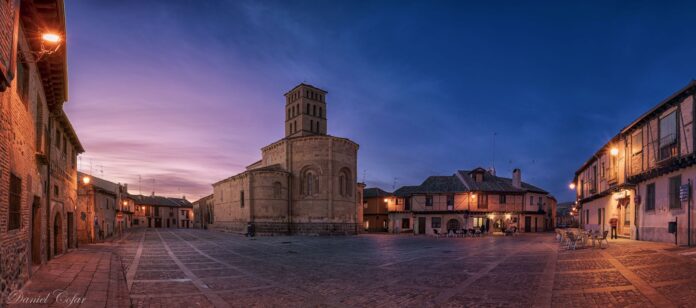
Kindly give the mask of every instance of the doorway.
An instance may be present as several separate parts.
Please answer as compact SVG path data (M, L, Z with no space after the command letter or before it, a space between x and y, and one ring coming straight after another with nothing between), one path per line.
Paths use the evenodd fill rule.
M525 216L525 232L531 232L531 216Z
M425 234L426 226L426 217L419 217L418 220L418 234Z
M41 264L41 223L41 201L39 197L34 197L32 209L32 235L31 239L32 259L32 263L36 265Z
M54 243L53 242L54 249L54 256L58 255L63 253L63 238L62 233L63 235L62 217L60 213L55 214L54 222L54 226L53 230L54 236L53 235Z

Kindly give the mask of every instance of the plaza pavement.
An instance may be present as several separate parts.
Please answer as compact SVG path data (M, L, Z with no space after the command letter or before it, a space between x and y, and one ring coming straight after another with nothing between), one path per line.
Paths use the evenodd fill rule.
M41 294L60 287L84 299L83 307L281 307L310 307L317 306L340 307L364 306L377 307L629 307L688 307L696 304L696 261L691 257L696 255L668 244L613 239L607 249L583 249L572 251L561 249L552 234L527 234L513 237L491 236L480 238L437 238L402 235L365 235L346 237L259 237L252 239L221 232L187 229L143 229L131 231L125 238L108 244L88 246L53 260L35 275L23 290L23 294ZM52 307L66 307L68 303L53 301Z

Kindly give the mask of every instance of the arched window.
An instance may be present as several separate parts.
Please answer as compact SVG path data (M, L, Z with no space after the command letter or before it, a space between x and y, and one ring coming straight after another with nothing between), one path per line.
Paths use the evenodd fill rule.
M315 117L316 115L317 108L316 107L318 106L314 105L313 108L313 112L312 112Z
M347 168L342 168L339 172L339 193L341 196L345 196L347 197L352 196L352 190L353 188L352 183L352 179L350 170Z
M281 199L282 197L282 184L279 182L277 181L273 183L273 195L275 199Z
M318 122L317 120L316 125L316 130L314 131L319 132L320 132L319 120Z
M322 107L319 107L319 115L317 116L322 117L323 117L322 112Z
M310 131L313 131L314 127L314 123L313 120L310 120Z
M308 168L302 173L302 177L301 181L302 185L302 194L305 196L311 196L315 195L319 193L319 181L318 174L313 168Z
M310 106L309 102L306 106L305 114L309 114L310 110Z

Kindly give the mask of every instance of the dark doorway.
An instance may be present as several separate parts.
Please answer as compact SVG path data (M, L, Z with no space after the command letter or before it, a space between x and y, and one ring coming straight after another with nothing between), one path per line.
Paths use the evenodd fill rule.
M155 218L155 228L160 228L162 227L161 218Z
M525 232L531 232L531 216L525 216Z
M73 238L74 234L73 230L74 226L74 221L73 223L74 216L72 212L68 212L67 215L67 234L68 248L74 248L74 242Z
M40 198L34 197L33 205L32 210L32 235L31 239L32 259L33 264L41 264L41 210L41 203Z
M58 255L63 253L63 233L62 218L60 213L55 214L54 223L53 234L54 244L54 252L54 256Z
M426 217L419 217L418 220L418 234L425 234L426 226Z

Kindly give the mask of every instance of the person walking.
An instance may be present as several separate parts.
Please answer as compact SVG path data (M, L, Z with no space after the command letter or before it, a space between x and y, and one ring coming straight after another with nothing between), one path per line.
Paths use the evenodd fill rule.
M617 234L618 218L614 217L612 217L609 222L611 227L611 239L616 239L618 238Z

